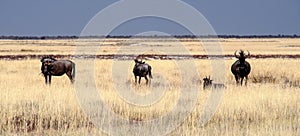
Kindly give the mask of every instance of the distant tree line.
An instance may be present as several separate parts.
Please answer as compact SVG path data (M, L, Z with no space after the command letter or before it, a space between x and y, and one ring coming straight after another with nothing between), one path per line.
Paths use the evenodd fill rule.
M300 35L295 35L297 34L291 35L283 35L280 34L276 35L241 35L243 36L237 35L218 35L219 38L300 38Z
M20 40L38 40L53 39L78 39L78 36L0 36L0 39L5 39Z
M297 34L291 35L284 35L278 34L280 35L202 35L198 36L192 35L180 35L162 36L158 35L148 36L139 36L123 35L119 35L115 36L111 35L103 36L0 36L0 39L4 39L21 40L45 40L50 39L48 40L55 39L70 39L89 38L91 39L96 38L130 38L134 37L139 38L179 38L300 38L300 35L295 35Z

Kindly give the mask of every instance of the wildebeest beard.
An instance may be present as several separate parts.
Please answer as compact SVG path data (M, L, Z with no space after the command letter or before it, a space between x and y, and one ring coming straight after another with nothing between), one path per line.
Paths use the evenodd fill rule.
M47 74L49 74L50 76L52 69L53 71L53 65L51 64L50 63L47 67Z
M46 63L48 64L43 63L42 66L42 73L44 74L51 75L51 71L53 70L53 65L50 63Z

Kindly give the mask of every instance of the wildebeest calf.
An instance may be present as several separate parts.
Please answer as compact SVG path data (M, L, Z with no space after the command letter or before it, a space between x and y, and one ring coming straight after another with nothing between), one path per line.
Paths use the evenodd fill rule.
M210 75L207 79L207 75L204 79L203 77L203 90L204 90L212 88L225 88L227 87L223 84L219 83L215 83L211 82L214 81L210 79Z

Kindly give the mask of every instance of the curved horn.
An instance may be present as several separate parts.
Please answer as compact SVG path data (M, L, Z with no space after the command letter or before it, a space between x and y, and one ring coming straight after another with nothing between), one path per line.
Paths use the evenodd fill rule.
M234 54L235 57L238 58L240 58L236 55L237 49Z
M247 58L251 57L250 56L250 52L247 50L248 53Z
M43 62L44 62L45 57L43 57L43 59L42 57L40 61Z

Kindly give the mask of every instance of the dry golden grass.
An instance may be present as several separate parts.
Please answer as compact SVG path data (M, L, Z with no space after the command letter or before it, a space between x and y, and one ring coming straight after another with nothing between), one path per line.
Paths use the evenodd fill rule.
M202 127L198 122L202 112L202 109L209 95L209 91L205 91L199 90L198 103L188 119L178 128L172 134L203 135L256 135L279 134L295 135L299 134L300 117L299 113L300 95L298 86L290 85L284 82L286 76L290 82L299 82L298 79L299 74L292 74L292 72L297 72L297 68L291 69L286 68L277 70L277 64L285 64L292 67L300 62L296 60L271 59L267 59L271 66L265 69L264 67L253 67L248 87L236 87L231 74L227 72L227 87L221 105L216 113L206 126ZM81 135L90 133L95 134L101 134L82 112L76 98L76 92L66 76L54 78L51 87L44 85L44 79L39 73L40 64L39 60L23 60L21 61L0 61L1 70L0 74L5 76L0 77L1 87L0 85L1 110L0 114L1 118L1 134L20 134L29 131L28 134L48 135L57 134ZM99 89L106 90L100 93L102 98L111 108L116 113L131 120L149 120L164 115L171 110L180 94L180 76L171 61L147 61L154 67L153 72L154 78L151 84L152 88L158 87L162 86L156 78L160 78L159 74L166 79L166 87L164 95L159 102L147 107L140 107L131 105L121 100L115 91L114 86L111 82L111 60L96 60L96 72L97 70L96 78ZM201 71L199 81L203 75L210 75L209 65L209 61L205 60L196 60L195 62ZM128 67L128 77L118 79L130 86L134 86L134 79L131 73L132 65ZM141 95L149 93L150 89L144 85L146 81L142 80L143 85L139 86L134 90ZM249 60L253 66L260 65L266 65L264 60ZM265 73L274 73L274 80L269 80ZM254 78L267 80L256 84ZM226 61L228 70L233 60ZM168 67L160 65L162 63L169 64ZM155 71L157 67L161 71ZM203 67L208 69L201 70ZM262 73L262 75L256 74L257 73Z
M184 121L182 125L174 130L171 135L300 135L300 74L297 68L300 63L299 59L249 59L252 69L247 87L236 87L234 79L229 70L231 65L236 60L232 59L225 60L227 69L226 80L226 87L222 101L217 111L211 119L205 126L201 126L199 120L206 101L210 94L210 91L204 91L200 88L198 96L197 103L189 117ZM38 59L30 59L26 60L18 60L12 61L0 60L0 131L0 135L89 135L104 135L83 112L77 100L76 91L66 76L58 77L54 77L51 86L45 86L43 75L40 75L40 63ZM146 61L153 67L153 79L149 88L145 84L145 80L142 79L142 85L135 85L132 73L133 61L126 60L119 62L129 64L127 68L128 74L124 77L118 77L113 79L112 70L113 63L118 63L118 61L108 60L95 60L95 78L98 89L103 90L100 94L102 100L117 114L126 119L132 120L143 121L153 119L165 115L175 106L180 95L181 83L181 75L175 61L167 60L150 60ZM266 41L245 40L235 39L225 39L220 43L224 44L223 48L229 55L235 48L249 49L249 51L263 54L271 54L280 52L280 54L299 54L298 47L291 47L296 52L289 52L290 46L286 49L275 52L271 51L282 45L300 45L299 39L265 39ZM131 86L137 94L142 96L150 93L155 89L164 91L163 96L156 102L149 106L142 107L129 104L120 98L112 81L120 81L124 86ZM68 53L65 49L74 51L73 46L42 47L29 45L20 46L18 42L25 42L9 40L7 41L1 41L1 49L14 47L17 50L21 49L42 50L41 54L47 53L47 49L61 50L53 53L61 54ZM209 60L195 60L199 76L195 74L194 84L200 83L202 78L207 75L212 75ZM58 40L48 41L34 41L43 44L50 42L71 45L75 41ZM270 47L266 47L266 53L262 51L261 47L265 43L270 43ZM187 45L195 51L194 53L201 53L202 51L192 47L192 45ZM116 44L119 40L107 42L107 44ZM17 45L5 46L5 43L10 43ZM277 44L268 40L279 40ZM77 69L77 72L86 72L83 70ZM110 53L108 45L106 53ZM12 52L12 54L19 54L20 52ZM147 44L161 44L153 42ZM244 46L237 45L238 43L246 45ZM139 135L143 135L148 134L145 132ZM2 51L2 55L8 53ZM120 130L126 129L120 126ZM37 52L27 52L31 53L35 54ZM190 100L186 98L187 103ZM110 52L114 52L113 48Z
M119 48L129 45L143 45L143 47L159 48L161 50L171 51L174 50L174 45L178 44L179 40L171 39L166 40L164 39L146 39L135 38L131 39L105 39L104 42L100 39L83 39L77 40L73 39L61 40L0 40L0 55L9 55L42 54L74 54L76 50L76 46L88 46L93 47L101 45L101 47L99 50L99 54L112 54L116 53ZM219 43L222 47L225 54L233 54L234 50L240 49L249 50L253 54L299 54L300 50L300 38L278 38L264 39L258 38L260 39L218 39ZM200 42L196 40L192 39L180 39L180 43L182 45L192 54L207 54L202 47L203 44L216 44L215 39L204 39ZM128 47L129 50L121 51L126 54L131 54L133 48ZM174 54L178 54L178 52L174 52Z

